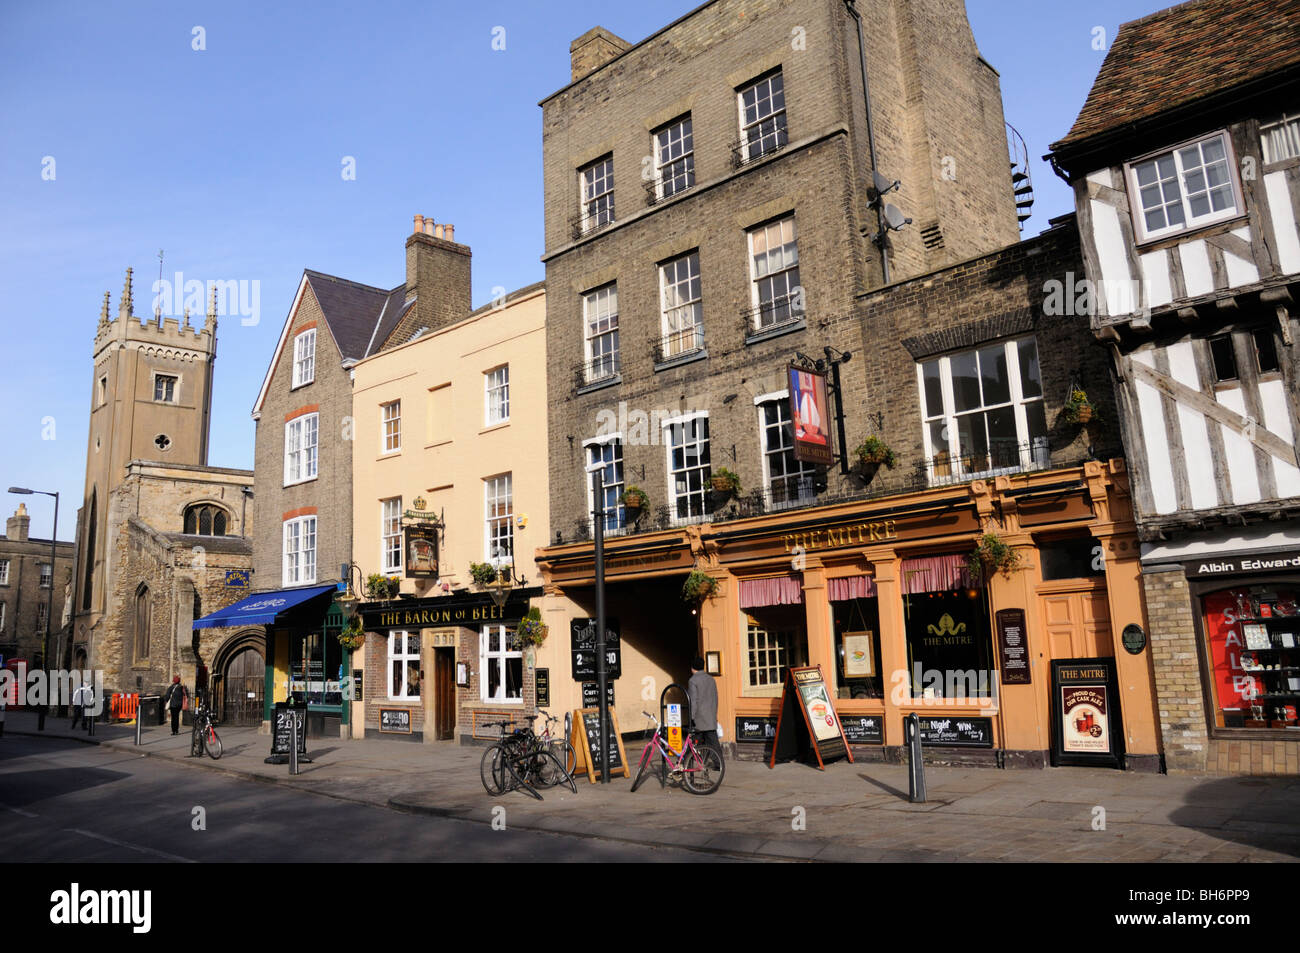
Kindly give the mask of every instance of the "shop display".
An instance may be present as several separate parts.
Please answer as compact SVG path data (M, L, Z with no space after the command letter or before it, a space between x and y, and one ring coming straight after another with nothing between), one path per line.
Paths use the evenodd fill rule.
M1300 728L1297 710L1300 706L1300 619L1296 591L1257 586L1207 594L1203 600L1208 645L1215 674L1214 685L1218 708L1218 723L1225 727L1270 728Z

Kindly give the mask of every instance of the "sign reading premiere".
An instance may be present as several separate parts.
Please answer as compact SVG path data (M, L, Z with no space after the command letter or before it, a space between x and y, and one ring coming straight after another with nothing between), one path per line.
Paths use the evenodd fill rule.
M436 578L439 574L438 543L438 526L432 522L427 524L409 524L404 527L406 560L405 574L406 578Z
M792 364L788 366L790 414L793 425L795 459L802 462L828 466L834 464L834 458L829 431L830 419L827 396L827 386L825 373L803 369Z

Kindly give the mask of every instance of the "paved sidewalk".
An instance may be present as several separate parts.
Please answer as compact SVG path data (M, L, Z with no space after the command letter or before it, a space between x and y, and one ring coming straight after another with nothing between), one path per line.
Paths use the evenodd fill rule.
M929 802L915 805L907 801L907 768L899 765L834 763L824 772L805 765L728 762L723 787L705 798L649 780L634 794L627 779L618 777L609 785L594 785L580 776L576 795L564 789L546 791L543 803L517 791L495 799L484 792L479 776L480 748L372 740L308 739L311 759L294 778L285 767L264 764L271 740L253 729L219 728L226 752L221 761L188 758L189 731L173 737L166 726L145 728L142 747L134 748L134 725L98 726L95 739L68 730L68 719L48 719L45 736L88 741L346 800L485 823L502 818L508 827L649 844L683 846L758 859L805 859L835 861L1099 861L1182 862L1293 861L1300 857L1300 779L1144 775L1097 769L998 770L993 768L926 768ZM37 736L35 714L10 711L5 732Z

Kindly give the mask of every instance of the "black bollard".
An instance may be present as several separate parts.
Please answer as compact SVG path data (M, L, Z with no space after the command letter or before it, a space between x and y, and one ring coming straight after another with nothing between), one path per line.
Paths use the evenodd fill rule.
M137 715L135 727L135 745L138 746L141 744L142 732L142 715L144 706L141 703L137 708Z
M926 799L926 791L919 721L917 714L913 712L905 718L905 731L909 755L909 800L913 803L924 803Z

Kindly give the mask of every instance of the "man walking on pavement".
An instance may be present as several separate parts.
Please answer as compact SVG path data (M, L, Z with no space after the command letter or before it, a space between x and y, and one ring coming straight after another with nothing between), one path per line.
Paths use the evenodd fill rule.
M713 677L705 672L705 663L702 657L697 656L692 663L692 673L687 689L691 717L694 729L702 744L712 747L721 752L717 731L717 713L718 701L716 685Z
M171 734L176 736L179 732L179 721L181 711L185 704L188 695L186 687L181 683L180 675L175 675L172 684L168 689L163 699L163 704L170 709L171 717Z
M86 708L90 703L88 696L91 692L89 682L84 682L74 690L72 695L73 715L69 730L75 730L79 721L85 722L88 729L88 719L86 715Z

